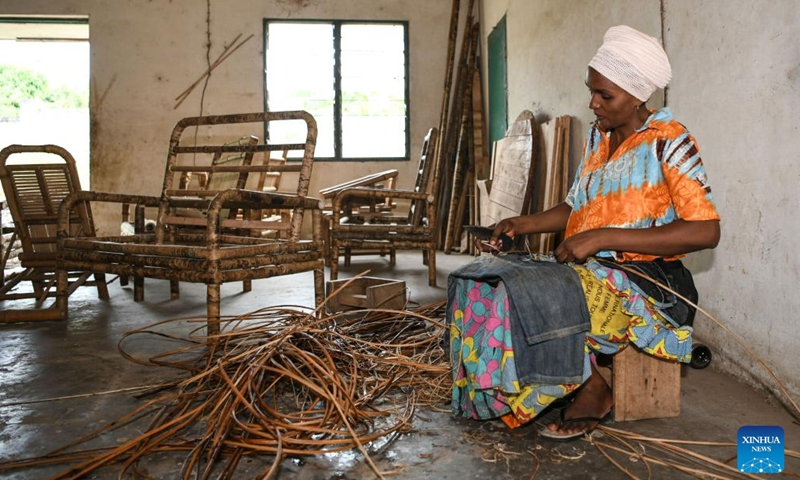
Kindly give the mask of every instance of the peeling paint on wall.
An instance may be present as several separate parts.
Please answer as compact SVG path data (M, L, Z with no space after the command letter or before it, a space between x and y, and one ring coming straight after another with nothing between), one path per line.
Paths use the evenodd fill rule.
M287 11L295 12L299 10L309 6L311 4L311 0L274 0L279 4L283 6Z

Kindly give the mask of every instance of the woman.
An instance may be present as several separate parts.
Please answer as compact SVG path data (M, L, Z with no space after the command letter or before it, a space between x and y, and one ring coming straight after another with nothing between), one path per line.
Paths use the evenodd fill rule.
M514 355L510 342L519 343L508 321L484 322L475 311L497 311L497 287L501 287L499 295L508 307L507 293L500 284L469 283L450 277L459 288L453 288L450 303L452 351L456 367L453 409L473 418L486 418L495 414L512 426L531 419L555 399L572 394L573 400L561 412L560 418L543 429L539 435L559 439L576 438L592 431L614 406L611 388L597 370L597 360L604 353L612 354L632 342L650 354L687 362L693 310L661 302L648 284L629 272L631 265L648 273L665 272L658 280L673 282L673 287L692 296L691 276L678 260L684 254L716 246L720 236L719 220L694 138L674 119L669 109L649 110L645 103L657 88L664 88L671 79L671 68L666 54L657 40L626 26L610 27L599 50L589 63L586 81L590 94L589 106L596 118L588 134L574 183L564 203L542 213L504 219L495 225L489 245L478 244L483 251L497 251L500 235L514 236L563 231L565 239L553 252L554 260L577 270L587 303L612 294L625 314L610 322L611 315L597 316L601 305L589 305L591 324L584 340L588 366L580 384L521 384L522 372L509 372ZM507 339L498 358L484 338L488 325L505 324L505 336L495 330L489 337ZM495 368L494 383L484 375L487 369ZM475 299L479 298L486 303L476 309ZM480 287L486 295L475 294Z

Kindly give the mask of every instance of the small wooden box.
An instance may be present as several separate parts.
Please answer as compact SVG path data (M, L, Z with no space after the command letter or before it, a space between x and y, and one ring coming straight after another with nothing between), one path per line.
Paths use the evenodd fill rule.
M327 308L329 312L338 312L357 309L382 309L401 310L405 308L407 302L406 285L404 281L372 277L361 277L354 279L344 279L326 282L326 297L330 296L333 292L338 290L337 294L327 301ZM344 286L347 282L351 283Z
M680 415L681 387L681 368L679 363L658 359L639 350L631 345L614 356L613 369L614 421L640 420L640 419L676 417Z

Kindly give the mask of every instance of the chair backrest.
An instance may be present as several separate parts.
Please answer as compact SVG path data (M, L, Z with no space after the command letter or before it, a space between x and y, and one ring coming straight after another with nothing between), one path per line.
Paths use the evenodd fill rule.
M75 161L71 154L62 147L54 145L11 145L0 151L0 177L14 223L16 236L20 239L22 251L19 256L20 264L24 267L55 266L56 242L59 207L64 198L70 194L81 189ZM95 236L94 223L88 205L83 204L71 212L71 235Z
M204 208L201 202L193 202L190 197L200 197L206 202L220 190L231 188L244 188L249 174L255 175L265 171L287 172L299 172L296 196L307 197L317 133L316 122L309 113L301 111L284 112L265 112L183 118L177 123L171 135L160 205L156 227L156 243L164 242L167 226L172 224L185 225L206 225L201 220L176 218L172 211L176 208ZM268 142L258 144L251 141L224 144L214 143L214 139L224 134L230 138L231 132L266 125L287 120L286 125L298 126L297 132L298 143L273 144ZM183 190L175 187L176 175L186 171L208 172L208 185L205 190ZM298 162L292 161L277 165L251 161L255 153L268 154L273 151L284 152L302 152L302 159ZM211 165L206 160L204 167L195 166L195 158L210 155L235 159L241 155L240 159L231 163ZM303 221L302 209L296 209L291 220L291 238L299 238ZM257 228L234 226L235 222L243 223L232 211L225 225L232 228ZM236 185L216 189L232 179L236 179ZM195 138L210 139L207 144L195 144ZM202 135L189 135L187 131L194 133L196 128L202 130ZM181 162L182 157L190 160Z
M202 188L208 192L217 192L231 188L244 189L249 175L247 171L238 172L212 171L210 171ZM222 157L222 153L221 147L214 155L211 164L212 167L226 166L250 166L252 163L254 152L240 152ZM222 146L243 145L256 145L258 142L258 137L251 135L225 144ZM235 218L237 214L236 208L233 210L225 209L221 212L222 218Z
M282 176L282 171L265 171L260 173L256 185L256 191L275 192L280 192ZM273 166L285 166L288 159L288 150L285 150L281 158L270 157L267 155L264 156L263 164Z
M433 164L434 152L436 145L438 132L436 128L430 128L424 138L415 182L414 191L431 193L431 175ZM424 201L419 200L415 200L412 204L409 211L409 223L413 225L421 225L425 214L425 208ZM428 219L430 224L433 219Z
M244 188L246 184L248 176L248 172L217 172L211 171L205 186L205 190L214 191L219 191L231 188ZM223 157L221 150L213 157L212 166L236 166L251 165L254 152L241 152ZM258 137L252 135L224 145L224 146L239 145L256 145L258 142Z

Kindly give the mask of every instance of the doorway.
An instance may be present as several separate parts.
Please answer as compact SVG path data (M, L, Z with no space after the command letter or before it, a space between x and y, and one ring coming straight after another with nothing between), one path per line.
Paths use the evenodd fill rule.
M75 158L82 188L90 189L90 136L89 95L90 73L89 27L87 17L54 18L48 17L0 17L0 148L13 144L56 144L68 150Z
M90 136L89 93L90 75L89 26L87 17L31 17L0 17L0 149L12 144L34 145L53 144L63 147L75 158L82 188L90 189ZM14 269L17 265L18 243L7 245L13 237L14 224L5 202L5 194L0 187L0 268L0 285L2 285L6 268Z

